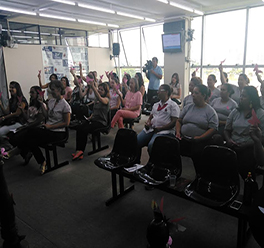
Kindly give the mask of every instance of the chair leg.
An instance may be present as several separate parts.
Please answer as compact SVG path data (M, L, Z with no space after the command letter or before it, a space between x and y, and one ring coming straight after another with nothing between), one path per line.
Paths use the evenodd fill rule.
M90 152L88 152L88 155L91 155L106 149L110 147L107 145L102 147L101 144L101 134L99 131L98 133L92 134L92 140L93 150ZM97 143L97 149L96 146L96 141Z
M50 170L51 168L51 162L50 158L49 147L47 147L49 146L45 147L45 151L46 159L47 170Z

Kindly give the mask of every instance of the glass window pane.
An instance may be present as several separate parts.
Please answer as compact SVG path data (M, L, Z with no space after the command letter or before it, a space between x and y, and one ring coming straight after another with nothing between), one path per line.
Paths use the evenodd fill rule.
M92 47L99 47L99 38L98 34L91 34L93 35L89 35L88 38L88 45Z
M46 44L51 45L60 45L59 28L47 27L40 26L41 40L41 44L44 45Z
M62 45L71 46L86 46L86 35L85 31L70 29L62 29L61 27L60 32L62 41Z
M218 65L222 60L226 59L225 64L232 65L242 65L243 63L244 49L245 31L246 13L246 9L242 10L234 11L224 13L209 15L205 17L204 42L203 46L204 50L203 64Z
M123 66L140 66L140 30L138 27L137 29L127 30L120 31L120 43L123 41L123 47L122 44L120 44L120 50L121 54L120 55L120 65ZM126 63L125 55L126 54L127 61ZM123 48L124 45L124 51Z
M143 66L145 64L147 60L151 60L154 56L158 58L158 65L160 66L164 66L164 54L162 48L162 40L163 28L163 24L159 24L161 25L157 25L148 27L143 27L142 30L143 37L142 38L142 62Z
M193 39L190 44L191 44L191 56L190 54L191 60L191 64L196 65L200 65L201 61L201 51L202 25L202 17L196 17L198 18L194 18L191 23L191 29L193 29L194 30Z
M99 37L99 46L102 47L108 48L109 46L109 38L108 34L100 34Z
M22 44L39 44L39 35L38 26L36 25L27 24L12 22L9 23L10 26L11 34L15 42L15 43Z
M222 68L224 69L223 71L227 73L228 77L228 83L238 86L238 78L239 76L242 72L243 71L242 68ZM215 86L217 87L217 86L221 85L220 74L218 68L203 68L202 74L203 84L207 86L207 79L210 74L214 74L216 76L217 82ZM200 75L199 70L197 76L199 76Z
M251 85L257 88L260 95L260 84L257 79L257 76L255 74L255 70L254 72L252 68L246 68L245 73L248 77L250 81L250 84L248 85ZM260 75L263 80L264 78L263 74L259 73L259 75ZM259 70L263 71L264 73L264 68L260 68L259 66Z
M249 14L248 33L247 54L246 60L246 64L250 65L253 64L264 64L264 55L263 44L264 34L261 30L260 21L262 19L264 11L264 7L259 7L257 8L253 8L249 10Z

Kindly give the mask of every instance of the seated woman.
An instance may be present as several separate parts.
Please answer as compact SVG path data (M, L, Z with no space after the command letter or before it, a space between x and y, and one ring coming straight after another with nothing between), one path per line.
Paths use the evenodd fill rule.
M156 137L162 135L171 136L175 137L175 127L176 121L180 114L180 110L178 106L175 102L170 99L171 89L169 85L164 84L159 87L158 96L160 100L159 102L154 104L150 116L145 124L145 128L139 133L137 137L138 145L138 159L137 163L140 163L141 151L142 147L148 146L148 151L150 155L154 141Z
M231 98L239 104L240 100L240 96L242 91L244 87L249 85L250 81L246 74L240 74L238 78L238 86L231 84L232 87L234 91L234 94L232 94ZM227 83L227 79L224 72L223 73L223 69L222 65L219 66L220 76L222 84Z
M238 168L239 172L244 180L247 176L248 172L251 172L253 177L255 176L255 168L257 165L255 160L253 159L254 155L254 147L252 138L250 136L250 125L258 125L262 132L262 143L264 140L264 110L260 107L260 103L258 93L256 88L252 86L245 86L242 91L238 108L233 110L228 117L225 128L224 132L227 143L225 144L236 152L238 160ZM260 122L258 123L252 123L253 122Z
M221 87L220 97L213 100L210 105L214 108L218 116L219 121L218 132L222 137L224 140L224 129L228 116L231 112L231 111L237 107L237 103L232 99L230 97L234 92L232 87L231 85L226 83L225 85L224 83Z
M192 158L197 173L199 173L200 161L200 156L202 151L205 146L212 142L211 140L212 136L216 133L218 126L218 117L214 109L209 105L206 102L208 98L211 94L209 89L204 85L197 85L193 91L193 104L189 104L182 109L180 116L176 123L176 136L180 141L181 154L184 156L188 156Z
M75 86L73 90L71 99L69 103L71 107L72 111L72 113L71 120L75 120L80 121L84 119L83 115L87 113L83 112L83 107L82 98L80 92L80 91L83 92L84 90L84 85L83 85L81 77L75 74L75 72L72 68L70 71L74 79L73 81Z
M110 103L111 119L113 118L116 113L120 108L121 102L121 100L118 94L120 87L118 80L115 78L114 78L110 80L110 89L109 94L110 92Z
M178 104L180 104L180 100L179 100L181 97L181 86L179 81L179 77L178 73L173 73L171 80L170 85L172 89L173 90L171 95L171 99L177 103Z
M96 98L95 94L92 88L91 89L91 85L88 81L87 84L87 86L85 86L83 91L79 91L80 95L81 100L82 98L82 103L84 104L83 109L84 107L83 111L85 112L84 116L86 117L91 115L93 111L94 102ZM95 77L93 72L91 71L90 71L87 76L86 78L82 75L82 71L81 74L81 76L82 80L86 81L90 80L91 82L95 82ZM96 88L96 83L95 86Z
M48 101L47 110L42 105L42 110L47 122L40 127L35 128L28 132L28 136L25 141L25 145L33 154L38 164L40 164L40 173L44 174L46 170L46 162L44 157L39 146L47 144L53 142L65 139L66 135L66 127L68 127L70 122L71 109L69 104L67 102L63 97L65 93L64 87L61 81L55 80L50 82L50 87L52 94L53 98ZM40 101L40 104L43 105L44 103Z
M39 71L38 76L39 81L39 85L41 89L47 89L47 100L48 100L52 98L52 95L50 87L50 83L51 81L56 80L58 80L58 78L56 74L51 74L49 78L50 82L48 83L43 85L41 79L41 71Z
M94 104L94 110L92 115L81 125L77 127L76 140L76 149L75 153L72 154L73 158L72 159L73 161L79 159L79 160L83 158L83 154L87 143L87 138L88 134L93 132L96 129L107 126L108 122L109 100L109 88L107 83L103 83L99 84L98 89L98 91L95 85L95 82L87 82L88 85L90 85L94 92L96 97L96 100Z
M144 83L144 81L141 73L137 72L135 75L135 78L138 80L139 90L141 93L143 97L143 99L146 95Z
M189 90L191 94L187 96L184 98L182 108L183 108L188 105L191 104L193 104L193 92L194 88L198 85L201 85L203 82L201 78L197 77L192 77L189 84Z
M123 94L123 98L125 98L125 96L128 90L129 90L129 86L131 77L130 74L126 73L125 73L122 79L121 88L121 93Z
M25 160L24 165L26 165L29 161L32 155L32 153L28 151L24 145L24 140L27 139L27 135L29 130L39 125L43 122L45 121L45 117L44 117L42 108L45 108L44 112L45 110L46 112L46 104L42 104L40 103L44 100L42 94L41 96L42 89L38 86L32 86L30 89L30 103L28 109L28 110L21 108L21 110L23 114L26 121L26 123L20 127L16 129L16 131L12 131L7 134L9 138L9 142L15 147L16 146L19 150L20 154Z
M26 123L22 110L23 109L27 110L28 109L28 105L27 101L23 95L20 85L18 82L12 81L9 85L9 90L11 97L9 100L9 104L6 109L3 105L1 99L0 102L0 107L2 111L4 114L4 116L0 117L0 139L4 138L9 131L20 127L24 124Z
M67 77L62 77L61 80L62 83L65 88L65 92L64 96L63 96L66 101L69 102L70 102L72 95L72 90L70 86L69 81Z
M122 98L122 96L121 92L117 92L121 100L122 106L124 106L120 111L119 109L113 118L111 123L111 127L114 128L115 124L118 123L118 127L120 128L124 128L123 119L126 118L132 119L137 118L140 114L142 102L142 96L139 90L138 86L138 82L136 78L131 78L129 88L130 88L126 94L125 99Z
M209 98L209 103L210 103L215 99L219 97L220 97L220 92L215 86L216 81L217 83L216 76L214 74L210 74L207 79L207 83L209 90L210 88L211 94Z

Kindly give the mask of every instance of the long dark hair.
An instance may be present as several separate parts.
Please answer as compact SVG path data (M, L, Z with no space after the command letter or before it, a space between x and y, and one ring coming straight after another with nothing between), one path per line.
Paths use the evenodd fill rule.
M22 97L22 99L26 104L25 109L27 109L27 102L23 94L21 87L19 83L15 81L11 81L10 84L11 85L16 89L16 95L11 95L11 98L9 99L10 111L12 112L16 111L17 107L18 99L17 97Z
M107 83L105 82L101 83L98 85L98 88L101 87L104 89L105 93L106 94L102 97L106 97L110 99L109 87Z
M62 77L61 80L64 79L65 79L66 83L66 86L70 87L68 86L70 86L69 81L67 77Z
M138 82L139 90L143 84L144 86L144 83L142 75L140 72L137 72L136 74L138 77Z
M175 75L176 79L176 85L175 85L176 87L179 83L179 77L178 73L173 73L172 77L171 78L171 83L169 84L172 84L172 79Z
M29 89L34 89L36 91L37 95L37 97L36 99L30 99L30 106L35 106L38 110L41 106L41 105L37 98L39 96L39 92L42 92L42 89L38 86L33 86Z
M245 86L243 89L246 93L252 105L252 107L256 112L260 107L261 109L260 101L257 89L253 86ZM238 109L241 110L242 110L241 106L239 103Z

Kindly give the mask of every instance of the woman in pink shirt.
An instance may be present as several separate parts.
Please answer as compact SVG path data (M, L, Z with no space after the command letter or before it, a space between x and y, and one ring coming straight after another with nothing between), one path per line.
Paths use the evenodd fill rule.
M122 94L120 91L116 91L119 96L121 100L122 106L124 106L120 111L119 109L113 118L111 123L111 127L113 128L117 122L119 128L124 128L123 119L126 118L130 118L132 119L137 117L141 114L140 113L142 102L142 95L139 90L137 78L131 78L130 81L129 88L130 88L126 94L125 99L122 99Z

